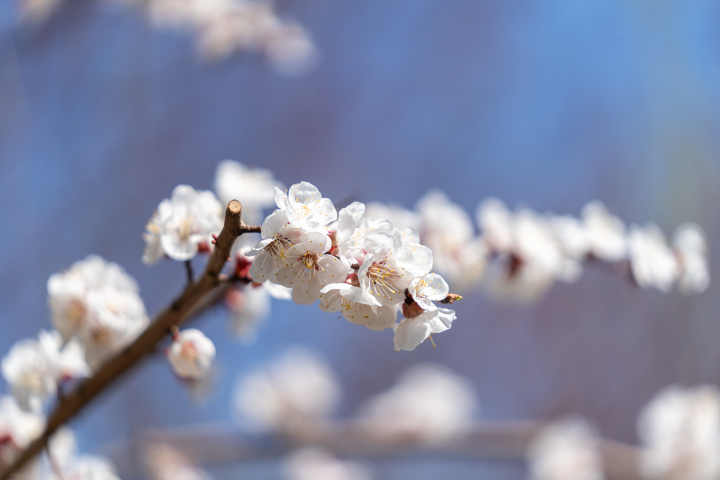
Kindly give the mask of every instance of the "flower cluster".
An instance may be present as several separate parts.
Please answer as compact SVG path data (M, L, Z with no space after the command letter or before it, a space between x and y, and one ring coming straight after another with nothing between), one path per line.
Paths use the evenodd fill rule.
M316 187L308 182L293 185L288 192L275 189L276 210L264 220L261 231L262 239L253 249L246 251L246 255L256 257L248 271L254 283L269 281L291 289L293 302L304 305L310 305L320 300L320 308L327 312L340 312L348 321L376 330L395 329L395 350L412 350L431 335L449 329L455 317L454 311L436 306L433 301L443 301L449 293L448 285L439 275L430 273L433 263L433 251L420 243L417 231L412 226L399 230L389 220L365 217L365 205L357 201L337 212L332 202L322 196ZM404 318L396 324L397 316L401 311Z
M209 60L220 60L238 52L260 53L266 56L276 69L282 73L292 74L305 69L312 64L316 56L315 48L306 31L298 23L281 20L274 11L272 3L267 0L123 0L131 7L142 7L150 22L157 27L174 28L191 32L196 38L197 47L202 58ZM41 23L47 20L61 4L63 0L19 0L21 20L31 23Z
M697 224L687 223L678 227L669 246L659 228L653 224L627 227L621 219L614 215L599 201L592 201L583 208L579 217L549 213L541 214L524 207L511 211L498 199L490 198L481 202L475 214L479 231L477 235L470 216L458 205L451 202L443 192L431 191L419 200L415 212L396 205L368 204L366 215L381 216L413 227L420 233L420 241L433 250L434 268L460 290L482 288L495 297L528 302L542 294L556 281L573 283L580 278L585 264L597 261L615 264L642 288L653 288L667 293L675 284L679 291L686 294L703 292L709 286L708 247L704 232Z

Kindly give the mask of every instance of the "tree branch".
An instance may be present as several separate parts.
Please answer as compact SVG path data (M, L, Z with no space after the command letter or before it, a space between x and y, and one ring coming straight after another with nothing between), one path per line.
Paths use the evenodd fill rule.
M237 237L244 233L260 231L261 226L247 226L242 223L240 201L234 200L227 205L223 229L218 236L204 272L198 280L189 283L180 296L154 317L149 326L137 339L104 365L90 378L82 382L72 393L59 400L47 420L46 427L42 435L31 443L0 476L0 480L7 480L29 461L43 450L52 435L63 425L75 417L82 409L145 357L154 351L161 341L169 335L173 326L178 326L192 316L199 313L213 303L203 300L221 284L220 273L230 254L232 246Z
M118 468L123 478L131 478L142 474L141 457L149 444L167 444L190 456L200 466L230 464L238 462L281 458L306 445L319 446L339 456L361 457L367 459L400 458L437 458L449 460L489 460L524 461L527 449L534 436L546 425L541 422L481 422L468 425L465 432L443 442L429 443L420 436L387 437L375 434L359 421L341 421L323 425L307 425L308 428L293 435L273 434L248 434L226 425L197 425L164 430L148 430L130 439L112 444L106 452ZM640 448L607 439L601 439L598 445L602 459L605 476L610 480L641 480L638 469Z

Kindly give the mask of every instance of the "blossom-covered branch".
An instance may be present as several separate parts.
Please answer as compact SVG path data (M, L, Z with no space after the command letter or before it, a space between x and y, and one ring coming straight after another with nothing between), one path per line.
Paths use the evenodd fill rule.
M16 456L12 464L0 474L0 479L5 480L43 450L52 436L60 427L78 414L83 408L147 355L153 352L158 346L172 331L172 326L178 326L205 306L203 302L206 296L221 284L220 273L228 258L235 239L244 233L258 231L260 227L251 227L243 224L241 218L241 204L237 201L231 201L226 209L224 226L217 238L215 248L210 257L203 275L196 281L188 285L182 294L152 320L145 331L115 357L103 364L91 378L79 384L73 392L59 400L57 405L48 418L43 433Z

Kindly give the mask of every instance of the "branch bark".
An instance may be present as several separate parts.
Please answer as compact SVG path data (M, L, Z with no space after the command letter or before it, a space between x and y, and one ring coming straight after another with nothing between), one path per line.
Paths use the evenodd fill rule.
M190 317L199 313L213 303L203 300L221 285L220 273L230 254L232 246L237 237L245 233L260 231L261 226L247 226L242 223L242 208L239 201L233 200L227 206L223 228L217 238L214 249L210 256L203 274L198 280L189 283L180 296L154 317L149 326L137 339L104 365L90 378L81 383L73 392L58 401L54 409L49 415L43 434L26 448L9 467L0 474L0 480L7 480L33 458L43 450L52 435L63 425L79 414L82 409L145 357L154 351L161 341L171 333L171 329L180 325Z

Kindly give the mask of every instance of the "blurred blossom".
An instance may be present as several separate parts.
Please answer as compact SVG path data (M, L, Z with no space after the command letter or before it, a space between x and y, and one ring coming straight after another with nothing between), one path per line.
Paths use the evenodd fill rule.
M207 375L212 367L216 352L213 342L203 334L200 330L194 329L186 329L173 335L172 343L168 350L167 355L170 364L177 375L184 379L198 379Z
M40 331L38 340L30 339L22 340L16 343L2 360L2 373L20 407L26 410L40 411L45 400L55 395L58 388L58 383L64 380L80 378L89 375L90 371L84 357L84 351L77 339L73 339L64 346L61 335L55 331L50 332Z
M297 451L286 458L284 466L286 480L369 480L372 478L368 471L357 463L338 460L326 451L315 448L307 448Z
M239 288L231 288L225 296L225 304L228 308L230 313L230 323L231 331L240 338L250 342L254 340L258 324L269 316L271 308L271 298L286 300L291 300L291 289L269 282L260 284L252 283Z
M571 417L551 424L543 428L533 439L528 447L527 458L529 465L529 479L534 480L600 480L604 478L602 468L602 459L598 449L598 438L596 434L584 419Z
M666 293L670 291L679 274L679 269L677 257L667 244L665 237L661 230L655 224L647 224L644 228L637 225L631 225L628 242L629 246L629 255L633 277L641 288L655 288L660 291Z
M644 448L641 465L642 474L647 478L654 480L714 480L720 477L720 391L714 386L707 385L690 388L674 385L663 389L645 406L638 419L638 433Z
M239 52L264 54L279 72L290 75L303 72L312 66L317 58L316 49L307 32L298 24L280 19L274 11L272 3L266 0L121 0L130 6L143 9L152 25L161 28L175 28L188 31L196 37L197 49L204 60L219 60ZM18 0L19 14L21 22L38 24L47 21L61 4L63 0Z
M257 168L250 168L239 162L231 160L225 160L218 164L215 175L215 190L222 204L226 206L231 200L239 200L242 205L242 221L249 225L256 225L262 222L262 211L275 205L274 195L276 187L284 189L283 184L274 178L273 173L269 170Z
M179 185L173 190L171 198L163 200L159 205L157 210L146 226L146 232L144 238L146 246L143 258L144 263L151 265L155 263L165 255L174 260L183 261L192 259L203 246L209 248L212 243L212 234L219 234L223 226L222 219L225 210L212 191L199 191L187 185Z
M144 462L153 480L211 480L212 476L194 463L190 457L179 450L167 444L153 444L144 449Z
M615 262L626 258L627 250L626 229L623 221L609 212L607 208L602 202L596 200L588 203L582 210L581 215L586 232L589 245L589 253L596 258L609 262Z
M54 274L48 280L49 303L54 325L66 341L76 335L84 348L87 362L94 370L108 358L134 340L147 326L149 322L137 283L119 265L106 261L97 255L91 255L75 263L67 271Z
M687 294L703 292L709 287L710 279L708 260L709 249L705 233L700 226L694 223L686 223L681 225L675 230L672 243L680 264L680 273L678 283L679 292Z
M480 278L485 266L485 262L467 254L467 246L475 241L474 227L471 218L461 206L451 202L445 194L438 190L431 190L418 201L416 208L420 218L420 226L418 230L422 243L432 251L435 270L447 278L450 283L456 288L463 289L473 286L473 282ZM475 248L483 248L480 244Z
M235 390L234 405L236 411L258 427L269 430L290 430L307 422L320 421L330 415L339 402L341 391L329 366L310 352L298 347L289 350L268 365L240 379Z
M0 467L10 465L24 449L35 439L40 436L45 426L45 421L43 417L37 414L21 410L13 398L8 396L0 397Z
M378 202L371 202L366 204L365 214L365 218L386 219L392 223L396 228L403 229L408 226L418 230L420 227L421 221L418 214L408 210L403 207L396 204L385 204Z
M369 400L362 410L361 419L369 434L391 442L420 441L432 444L445 442L455 437L463 435L471 425L478 408L478 403L472 386L469 381L452 373L444 367L432 364L419 364L406 371L395 386Z

